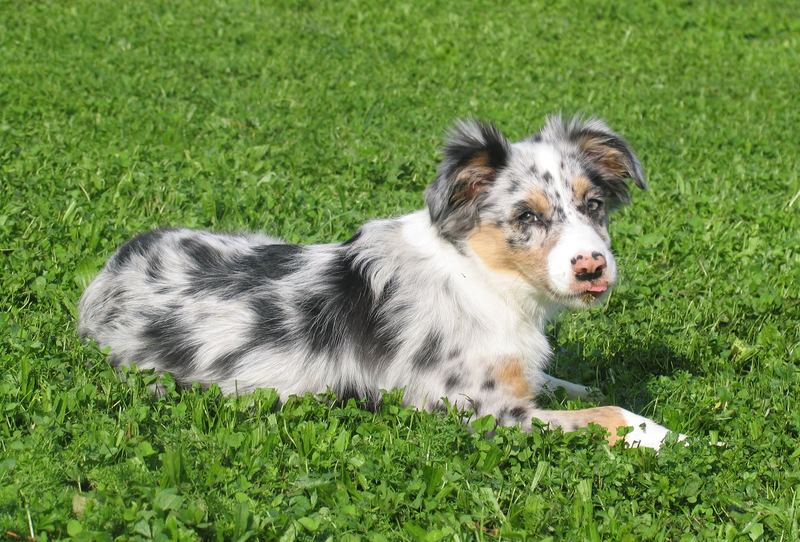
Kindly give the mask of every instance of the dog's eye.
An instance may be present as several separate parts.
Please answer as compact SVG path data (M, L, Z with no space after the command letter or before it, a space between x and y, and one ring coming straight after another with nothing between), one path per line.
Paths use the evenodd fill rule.
M542 222L539 216L535 213L531 211L525 211L518 216L518 221L524 224L539 224Z
M600 210L602 208L603 204L602 200L596 199L590 199L586 204L586 209L591 212L595 212Z

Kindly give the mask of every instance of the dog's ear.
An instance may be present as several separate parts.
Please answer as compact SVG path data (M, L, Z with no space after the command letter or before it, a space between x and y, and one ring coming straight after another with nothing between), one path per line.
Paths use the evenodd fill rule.
M597 119L583 120L576 116L566 126L567 138L578 147L581 157L592 174L593 182L601 185L613 199L612 206L630 203L630 193L626 182L629 178L641 189L647 189L643 168L629 144L620 136L615 133L603 122Z
M432 223L436 224L442 234L449 238L454 239L474 226L481 201L484 199L489 187L495 180L499 171L506 165L510 149L509 143L503 135L493 124L472 120L458 122L447 136L443 152L444 157L439 167L437 177L428 187L425 192L425 199Z

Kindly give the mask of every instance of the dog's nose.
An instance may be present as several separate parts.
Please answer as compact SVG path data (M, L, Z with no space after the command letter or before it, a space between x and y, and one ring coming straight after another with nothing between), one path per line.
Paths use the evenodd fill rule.
M601 277L605 269L607 264L605 256L602 253L596 252L583 252L576 255L571 259L572 267L576 280L581 281L591 281Z

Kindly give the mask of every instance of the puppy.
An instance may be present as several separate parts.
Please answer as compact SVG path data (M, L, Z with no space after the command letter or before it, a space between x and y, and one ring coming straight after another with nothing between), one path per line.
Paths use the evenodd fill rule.
M498 424L530 428L533 417L569 432L594 422L608 430L610 443L616 442L618 427L634 426L624 438L627 443L658 448L669 430L617 406L570 411L539 410L534 403L535 394L561 386L577 396L586 388L550 377L543 372L552 353L544 332L546 322L566 308L585 308L602 301L618 278L608 232L608 213L629 201L628 180L645 189L642 167L628 144L599 120L550 118L537 134L513 144L493 125L472 120L458 123L447 138L437 176L425 191L426 209L397 218L370 221L344 243L302 246L257 234L225 234L183 229L160 229L139 235L120 248L88 287L79 302L79 333L108 348L110 362L171 372L179 383L217 384L226 394L275 387L282 399L294 394L334 391L341 399L355 397L376 405L382 390L403 388L408 405L435 410L445 398L480 415L493 414Z

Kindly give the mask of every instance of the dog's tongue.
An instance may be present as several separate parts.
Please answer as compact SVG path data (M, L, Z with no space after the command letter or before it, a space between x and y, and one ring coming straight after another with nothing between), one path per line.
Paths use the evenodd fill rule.
M585 291L595 293L601 293L607 290L607 285L599 285L601 284L595 285L593 284Z

